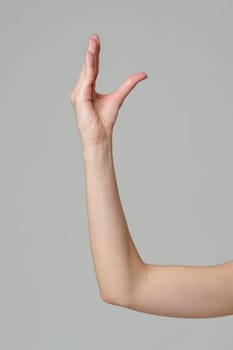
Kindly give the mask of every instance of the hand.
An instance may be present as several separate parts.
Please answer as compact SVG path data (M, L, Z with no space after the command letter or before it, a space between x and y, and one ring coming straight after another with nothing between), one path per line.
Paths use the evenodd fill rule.
M128 77L117 90L109 94L100 94L95 91L95 87L96 79L98 75L99 67L100 40L98 34L93 34L88 41L88 48L86 52L85 61L82 68L79 79L70 94L70 99L74 110L76 114L77 123L83 144L98 144L103 142L106 138L111 137L114 125L120 108L124 100L131 90L136 86L138 82L147 78L147 74L142 72L130 75Z

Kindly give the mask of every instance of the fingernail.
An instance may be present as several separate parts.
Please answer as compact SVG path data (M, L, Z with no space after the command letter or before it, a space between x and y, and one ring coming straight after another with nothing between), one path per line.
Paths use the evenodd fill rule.
M93 37L94 37L98 39L99 37L97 33L94 33L90 36Z

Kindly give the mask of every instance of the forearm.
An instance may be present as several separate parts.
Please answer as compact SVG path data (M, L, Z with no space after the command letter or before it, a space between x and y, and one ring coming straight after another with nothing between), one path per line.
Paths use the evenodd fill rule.
M89 147L84 147L83 152L84 165L88 221L89 236L91 249L97 280L102 298L109 302L119 304L125 304L130 296L133 289L143 274L145 266L137 251L129 231L120 199L114 167L112 149L112 139L108 138L102 145Z

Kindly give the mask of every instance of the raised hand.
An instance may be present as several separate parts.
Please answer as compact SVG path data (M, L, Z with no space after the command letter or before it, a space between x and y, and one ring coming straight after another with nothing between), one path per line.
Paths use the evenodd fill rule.
M119 88L112 93L108 94L100 94L95 91L95 85L99 70L100 39L98 35L94 34L88 39L88 48L86 52L85 59L80 75L79 79L70 94L70 99L76 115L77 122L83 145L102 143L106 138L111 137L114 125L117 118L118 112L123 102L132 89L142 80L146 79L148 77L146 73L142 72L129 75Z

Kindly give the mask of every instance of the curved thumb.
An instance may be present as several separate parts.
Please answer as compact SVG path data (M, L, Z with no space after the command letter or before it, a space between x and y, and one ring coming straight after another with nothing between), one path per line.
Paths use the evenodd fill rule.
M117 101L119 105L120 107L121 105L127 96L138 83L143 80L149 77L148 76L146 73L142 72L134 74L128 76L128 77L114 93L112 94Z

